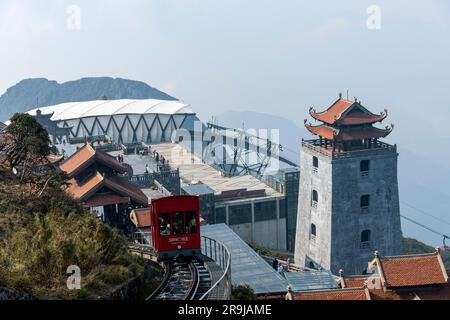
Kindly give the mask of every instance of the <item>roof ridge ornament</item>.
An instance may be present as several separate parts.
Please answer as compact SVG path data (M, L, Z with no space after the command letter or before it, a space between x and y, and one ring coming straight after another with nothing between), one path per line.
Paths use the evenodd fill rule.
M392 132L394 128L394 124L389 125L391 126L386 126L385 129L386 130L390 132Z

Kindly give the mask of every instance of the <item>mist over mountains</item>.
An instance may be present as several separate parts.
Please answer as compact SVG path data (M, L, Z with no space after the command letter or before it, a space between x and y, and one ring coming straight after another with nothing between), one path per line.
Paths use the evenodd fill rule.
M173 100L177 99L142 82L117 78L100 77L98 78L85 78L60 84L43 78L35 79L26 79L8 89L0 98L0 121L7 121L15 112L23 112L35 108L37 104L41 107L65 102L97 100L105 96L110 100L119 99L150 99ZM398 146L399 158L398 172L401 214L414 219L444 234L450 234L445 230L450 230L450 188L449 182L450 170L435 160L426 149L422 141L416 141L418 147L413 150L406 147L400 142ZM304 127L298 124L303 119L288 119L278 116L256 112L226 111L216 116L219 125L235 128L256 129L279 129L279 142L283 147L282 156L294 162L299 163L301 138L307 139L314 138ZM431 245L441 245L442 237L402 219L402 227L404 236L412 237ZM401 124L395 129L396 139L401 139L408 135L409 128ZM399 141L387 141L394 144Z
M60 84L58 82L49 80L44 78L26 79L11 87L0 97L0 121L7 121L15 112L24 112L36 108L36 106L41 107L67 102L72 102L98 100L104 97L111 100L120 99L146 99L177 100L177 99L142 82L118 78L100 77L93 78L83 78L79 80L71 81Z

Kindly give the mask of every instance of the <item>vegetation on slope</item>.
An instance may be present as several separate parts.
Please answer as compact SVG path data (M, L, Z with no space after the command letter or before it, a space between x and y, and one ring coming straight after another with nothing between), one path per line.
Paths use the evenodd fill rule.
M16 116L13 121L18 127L12 126L0 140L0 287L5 287L32 294L38 298L49 299L92 299L106 294L128 280L143 274L146 264L129 254L127 240L116 230L109 227L90 214L64 192L65 177L49 166L39 172L26 168L33 168L42 163L48 151L42 146L48 143L47 135L33 135L41 130L32 117L25 115ZM67 285L67 268L73 264L81 269L81 290L68 290ZM33 141L33 148L25 144L19 144L24 139ZM16 135L25 133L18 141ZM12 173L12 167L18 169L16 174ZM22 127L15 134L12 129ZM22 128L25 123L29 129Z
M250 285L246 284L245 285L241 285L235 286L232 287L232 293L231 300L254 300L258 299L253 289Z

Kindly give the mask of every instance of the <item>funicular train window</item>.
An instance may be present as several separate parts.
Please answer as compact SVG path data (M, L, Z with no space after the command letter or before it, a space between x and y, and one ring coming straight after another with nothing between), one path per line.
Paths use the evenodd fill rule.
M184 234L185 232L184 216L183 212L176 212L172 213L172 228L173 234Z
M197 226L196 211L188 211L190 212L186 212L186 232L190 234L197 233Z
M168 213L161 213L159 217L159 221L160 235L170 235L171 233L171 229L170 214Z

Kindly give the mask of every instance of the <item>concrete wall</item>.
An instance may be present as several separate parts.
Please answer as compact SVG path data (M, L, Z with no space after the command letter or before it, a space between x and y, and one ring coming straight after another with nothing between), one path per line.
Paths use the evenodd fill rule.
M348 274L361 274L367 267L367 262L373 258L373 251L378 250L382 256L398 255L402 253L402 235L401 231L397 174L397 153L386 152L386 154L363 158L359 157L354 159L336 160L333 166L333 214L332 219L335 230L332 234L332 260L331 269L335 271L341 268ZM371 230L371 239L369 247L361 248L361 234L362 230ZM367 178L360 175L360 160L370 159L370 169ZM366 194L370 195L370 204L367 212L360 209L360 197Z
M353 157L341 159L333 159L307 148L302 148L301 161L300 187L295 262L303 266L307 261L308 256L325 268L337 274L339 269L343 269L346 274L361 274L373 256L373 251L377 250L384 256L402 254L402 238L400 222L399 202L397 176L397 153L392 149L370 155ZM360 160L370 160L370 167L369 176L363 177L360 173ZM361 234L362 230L371 230L371 240L368 246L361 246ZM360 203L360 196L370 194L370 205L367 211L361 210ZM316 208L311 207L311 193L314 188L319 194L319 200ZM317 235L315 241L310 240L309 233L311 222L316 225ZM319 160L319 168L317 174L312 171L312 156L317 156Z
M286 219L284 218L277 223L277 220L272 220L257 222L253 223L253 233L252 230L252 223L234 225L230 227L233 231L241 237L244 241L253 243L259 246L265 247L274 250L286 251Z
M301 265L308 265L307 257L312 258L315 262L328 269L331 262L331 245L330 241L331 227L331 219L329 218L332 208L332 185L331 180L332 170L331 159L317 154L313 154L319 158L319 168L317 172L313 172L313 155L307 150L302 150L300 160L300 178L297 225L295 252L295 263ZM311 207L312 193L313 189L318 192L318 199L317 208ZM311 224L316 224L316 238L310 240L310 230Z

